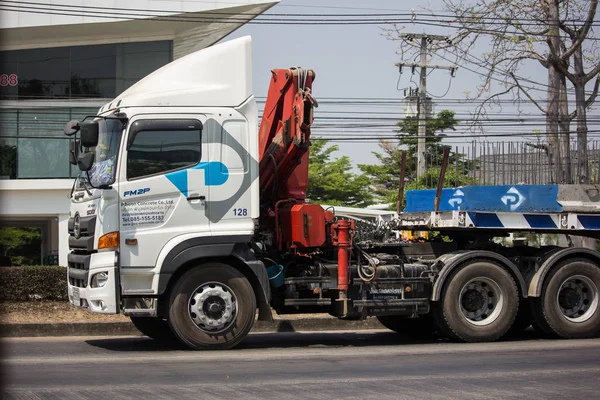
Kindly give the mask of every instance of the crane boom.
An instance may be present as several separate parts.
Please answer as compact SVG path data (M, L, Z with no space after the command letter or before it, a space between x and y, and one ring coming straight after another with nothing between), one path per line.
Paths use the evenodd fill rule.
M261 187L260 191L261 201L272 200L268 203L272 208L280 199L295 199L298 203L305 200L308 181L308 153L310 142L310 130L313 120L313 107L317 105L312 96L312 83L315 78L315 71L298 68L273 69L267 98L259 131L259 166Z

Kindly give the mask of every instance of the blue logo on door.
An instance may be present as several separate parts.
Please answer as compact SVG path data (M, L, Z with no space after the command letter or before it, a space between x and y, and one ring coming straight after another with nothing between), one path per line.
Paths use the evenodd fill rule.
M229 175L228 168L220 162L202 162L194 167L184 170L170 173L165 175L182 193L186 198L188 194L188 171L191 169L197 169L204 170L204 184L207 186L220 186L227 182Z

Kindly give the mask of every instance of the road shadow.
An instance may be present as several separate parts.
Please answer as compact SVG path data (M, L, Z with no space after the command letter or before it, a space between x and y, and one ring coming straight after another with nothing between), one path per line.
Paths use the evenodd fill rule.
M185 351L189 350L186 346L176 340L160 341L144 336L138 337L117 337L84 340L88 345L110 351L127 352L160 352L181 351Z
M425 338L417 338L399 334L389 331L330 332L289 332L267 333L252 333L238 346L232 351L253 349L312 348L371 347L392 345L405 346L420 344L448 343L452 340L435 335ZM190 351L187 347L175 341L158 341L145 337L125 337L121 338L106 338L85 340L88 345L110 351L121 352L153 352ZM541 340L540 336L530 328L521 334L503 338L503 342Z

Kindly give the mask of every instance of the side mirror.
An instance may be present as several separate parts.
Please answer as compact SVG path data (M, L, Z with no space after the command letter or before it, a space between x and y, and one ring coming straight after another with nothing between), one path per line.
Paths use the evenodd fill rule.
M79 120L71 120L65 125L64 130L65 135L70 136L74 135L76 133L80 130L81 124Z
M81 147L81 143L79 139L74 139L70 141L69 146L69 163L73 165L77 165L78 163L78 159Z
M84 147L93 147L97 145L99 138L99 125L97 121L84 121L81 125L81 131L80 135L81 139L81 145Z
M77 164L80 170L83 171L89 171L91 168L94 162L95 158L95 152L85 152L87 153L80 154L77 160Z

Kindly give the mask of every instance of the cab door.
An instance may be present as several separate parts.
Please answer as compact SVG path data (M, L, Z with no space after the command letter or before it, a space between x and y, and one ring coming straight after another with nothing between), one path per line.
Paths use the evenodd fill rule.
M119 170L120 176L119 196L120 212L120 262L124 275L135 273L134 268L153 268L156 264L159 253L165 244L175 237L191 233L197 236L210 235L210 224L205 212L206 202L209 196L208 188L203 179L188 179L207 156L206 146L202 144L204 116L191 117L190 115L154 116L145 115L131 121ZM149 286L139 281L140 286Z

